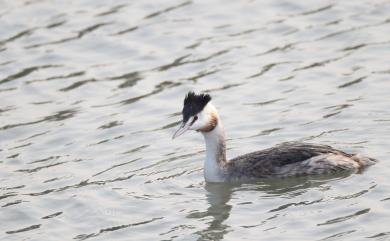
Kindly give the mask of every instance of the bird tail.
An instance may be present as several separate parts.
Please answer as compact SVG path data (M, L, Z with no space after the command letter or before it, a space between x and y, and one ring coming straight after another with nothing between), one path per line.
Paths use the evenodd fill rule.
M379 161L373 158L367 157L360 154L356 154L351 157L351 158L357 162L360 166L360 167L364 167L368 166L373 165Z

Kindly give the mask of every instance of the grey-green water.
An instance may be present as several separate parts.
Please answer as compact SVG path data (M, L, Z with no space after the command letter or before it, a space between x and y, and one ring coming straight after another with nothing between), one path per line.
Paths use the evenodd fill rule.
M389 180L390 90L390 2L385 0L339 1L122 1L71 0L67 1L21 1L4 0L0 4L0 240L287 240L390 240L390 185ZM312 178L261 181L257 183L240 185L206 184L203 177L204 142L198 133L190 133L172 142L171 137L179 120L184 94L190 90L209 92L220 111L227 133L228 157L268 147L283 141L304 140L332 145L345 151L360 152L382 161L361 174L323 180Z

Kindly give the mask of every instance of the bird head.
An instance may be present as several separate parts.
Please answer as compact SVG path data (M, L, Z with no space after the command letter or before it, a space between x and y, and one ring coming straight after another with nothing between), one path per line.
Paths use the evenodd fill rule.
M207 132L211 131L215 128L218 123L218 114L214 106L210 103L211 96L207 94L196 94L193 92L189 92L185 97L184 102L182 113L182 121L179 128L172 137L173 139L183 134L188 130L193 130L203 132Z

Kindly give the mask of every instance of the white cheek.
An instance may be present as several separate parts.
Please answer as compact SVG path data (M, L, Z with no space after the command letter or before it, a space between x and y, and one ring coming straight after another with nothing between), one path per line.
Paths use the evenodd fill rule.
M205 125L206 127L207 121L207 119L205 114L203 113L199 113L198 116L198 118L190 128L192 130L197 130L202 129Z
M198 125L197 121L188 129L193 130L198 130L199 129L199 125Z
M203 126L201 122L202 122L201 119L199 119L196 121L195 122L190 128L192 130L197 130L202 128L202 126Z

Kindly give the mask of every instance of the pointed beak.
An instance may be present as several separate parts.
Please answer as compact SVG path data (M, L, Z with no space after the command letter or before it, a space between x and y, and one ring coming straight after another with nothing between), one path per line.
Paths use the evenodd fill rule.
M184 123L182 122L179 128L174 134L172 137L172 139L174 139L179 136L183 134L188 130L191 125L190 126L190 121L187 121L187 123Z

